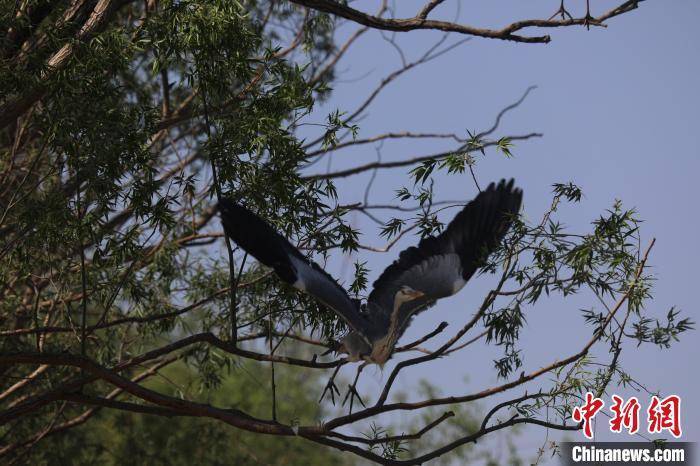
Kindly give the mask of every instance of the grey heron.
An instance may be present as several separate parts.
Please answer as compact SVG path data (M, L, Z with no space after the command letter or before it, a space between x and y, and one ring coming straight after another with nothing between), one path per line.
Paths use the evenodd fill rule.
M349 296L333 277L308 258L256 214L226 198L220 200L218 207L226 234L243 249L263 264L272 268L283 281L312 296L341 317L351 329L338 346L338 352L348 353L348 361L364 361L382 365L391 357L397 342L416 314L430 307L439 299L456 294L485 262L504 237L521 206L522 190L515 188L513 179L507 182L503 179L497 184L492 183L465 206L439 235L425 237L415 246L410 247L401 252L398 259L388 266L375 282L364 306Z

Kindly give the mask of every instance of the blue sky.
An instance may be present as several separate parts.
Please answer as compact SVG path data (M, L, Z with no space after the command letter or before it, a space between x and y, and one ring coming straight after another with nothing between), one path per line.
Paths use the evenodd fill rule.
M477 175L482 184L505 177L514 177L525 193L524 216L534 220L550 203L552 183L574 181L586 194L581 204L561 209L560 218L573 228L583 229L617 199L640 212L644 240L658 239L649 261L658 279L649 312L661 318L673 304L697 321L695 268L700 258L696 178L700 170L700 94L697 87L700 64L699 3L688 0L642 2L638 10L612 20L607 28L571 28L549 31L554 41L544 46L474 38L448 54L402 76L379 96L360 123L360 138L390 131L451 132L466 135L467 129L480 131L489 127L500 109L518 99L529 86L537 86L522 105L506 116L495 136L543 132L543 138L516 143L513 160L493 152L478 160ZM700 402L696 353L700 350L697 334L691 331L669 350L660 351L657 347L626 345L621 364L650 388L682 396L684 440L700 441ZM524 370L529 372L551 362L554 355L568 355L578 350L591 335L577 310L587 304L576 299L550 302L528 309L521 345L526 357ZM319 122L331 109L354 110L359 97L371 91L382 77L400 67L399 55L375 30L363 36L338 66L341 77L332 100L316 110ZM466 394L498 382L490 365L497 352L478 343L457 355L416 370L407 369L397 382L404 390L423 376L440 386L445 394ZM460 21L479 26L500 27L513 20L529 17L548 17L559 6L556 0L531 2L505 1L462 4ZM404 339L422 335L446 319L453 333L466 320L490 284L488 278L477 278L458 294L417 318ZM386 254L363 251L351 258L334 257L329 271L347 280L350 261L367 260L374 279L404 248L417 240L412 236ZM455 147L453 142L413 140L383 144L382 160L396 160ZM469 177L441 176L435 181L436 196L446 199L471 199L477 191ZM370 194L375 202L393 201L394 190L408 183L405 168L381 171ZM421 55L441 34L419 31L395 36L410 61ZM367 145L333 154L331 168L338 169L376 160L375 147ZM342 203L361 201L368 176L338 181ZM525 428L518 441L526 457L533 455L545 436L541 427ZM363 243L382 246L377 226L358 215L354 225L363 231ZM371 394L387 376L376 370L367 376L363 388ZM453 19L456 1L451 0L435 11L438 18ZM421 3L401 0L399 14L414 15ZM600 439L627 440L623 435L611 436L601 422L596 431ZM614 5L610 2L591 1L594 15ZM375 12L377 3L363 0L352 4L358 8ZM581 16L584 2L570 2L569 10ZM356 25L344 25L340 31L341 38L354 30ZM523 394L521 389L509 393L512 397ZM647 397L638 395L646 407Z

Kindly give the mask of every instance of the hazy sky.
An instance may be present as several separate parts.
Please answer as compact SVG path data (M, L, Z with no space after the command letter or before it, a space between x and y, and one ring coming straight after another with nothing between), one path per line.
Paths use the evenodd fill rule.
M474 39L446 55L399 78L381 94L360 124L362 138L389 131L454 132L466 135L466 129L481 131L489 127L500 109L518 99L529 86L538 86L521 106L506 116L496 136L542 132L545 137L515 144L513 160L492 152L477 162L477 176L482 184L505 177L513 177L524 190L524 215L531 220L540 217L551 200L551 184L572 181L583 188L585 197L580 204L562 208L558 216L574 228L583 229L618 198L646 219L642 229L645 242L658 238L650 262L658 279L648 311L661 318L673 304L697 321L695 269L700 258L696 180L700 167L700 94L697 89L700 66L700 3L687 0L642 2L639 9L609 22L609 28L571 28L549 31L554 41L544 46ZM683 440L700 441L700 407L697 332L690 332L670 350L627 344L621 365L651 389L682 396ZM526 310L527 324L521 338L526 373L579 350L591 335L578 309L597 305L592 300L576 299L544 302ZM365 35L339 65L341 78L330 104L319 108L318 119L332 109L355 110L358 97L368 94L385 75L401 66L397 52L374 31ZM452 357L415 369L406 369L395 386L406 388L423 376L440 386L445 394L467 394L498 383L491 362L499 353L481 342ZM458 294L417 318L403 341L425 334L443 320L452 322L442 341L467 320L491 283L487 276L476 279ZM558 0L532 2L510 1L463 3L460 20L473 25L500 27L513 20L529 17L547 18L558 6ZM455 147L454 142L415 140L385 144L381 152L384 161L431 153ZM408 184L405 168L381 171L370 194L375 202L392 201L395 189ZM440 176L435 183L436 197L469 200L477 191L469 177ZM409 60L415 59L441 35L430 32L413 32L396 35ZM337 152L331 161L333 170L376 160L377 153L372 145ZM410 237L386 254L361 251L355 258L368 261L373 278L416 238ZM531 457L544 438L545 430L534 426L525 429L519 439L524 457ZM341 203L361 201L367 176L350 183L339 180ZM377 226L358 214L355 225L363 230L363 243L381 246ZM371 394L387 376L375 369L366 374L363 390ZM329 271L348 280L348 259L335 258ZM629 440L625 434L610 436L604 417L596 431L600 439ZM435 14L446 19L454 18L456 1L448 0ZM399 12L412 16L419 8L419 2L401 0ZM613 2L591 0L594 15L613 6ZM360 1L353 6L375 12L378 2ZM569 2L572 13L582 15L584 2ZM509 392L509 399L523 394L523 387ZM355 29L356 25L342 27L341 37ZM480 406L487 411L495 402L490 400ZM638 393L644 409L649 397Z

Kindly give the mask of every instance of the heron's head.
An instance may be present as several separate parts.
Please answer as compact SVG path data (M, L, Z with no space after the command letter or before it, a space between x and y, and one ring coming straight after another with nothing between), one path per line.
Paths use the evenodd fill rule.
M395 298L395 304L402 304L425 296L425 294L421 291L416 290L408 286L404 285L397 292Z

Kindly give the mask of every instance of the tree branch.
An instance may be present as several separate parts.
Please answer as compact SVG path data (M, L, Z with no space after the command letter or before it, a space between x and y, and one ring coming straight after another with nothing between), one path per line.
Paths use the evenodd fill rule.
M524 43L549 43L551 39L550 35L528 36L515 34L525 28L552 28L591 24L602 25L607 20L637 8L639 0L631 0L624 2L600 16L592 19L585 18L554 20L531 19L514 22L500 29L480 28L446 21L426 19L428 15L441 1L433 0L427 4L415 17L398 19L384 18L368 14L344 4L331 0L291 0L292 2L353 21L359 24L375 29L402 32L417 30L437 30L479 37L512 41Z

